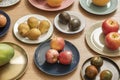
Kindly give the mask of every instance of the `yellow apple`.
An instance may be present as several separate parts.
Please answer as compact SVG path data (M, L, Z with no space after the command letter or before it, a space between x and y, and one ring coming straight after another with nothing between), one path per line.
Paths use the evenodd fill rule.
M92 3L97 6L104 6L111 0L92 0Z
M47 4L51 7L59 7L63 1L64 0L46 0Z

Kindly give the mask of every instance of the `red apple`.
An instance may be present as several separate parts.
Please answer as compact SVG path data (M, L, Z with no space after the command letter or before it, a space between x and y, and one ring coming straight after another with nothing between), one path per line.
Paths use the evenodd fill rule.
M109 49L113 50L117 50L120 46L120 34L117 32L112 32L108 34L107 34L105 38L105 44Z
M59 50L57 51L63 50L64 46L65 46L65 42L63 38L61 37L55 37L51 39L50 46L53 50L54 49Z
M57 50L53 49L49 49L46 53L46 57L45 55L46 59L47 62L52 64L57 62L58 60L58 58L59 54Z
M110 19L106 19L102 24L102 30L105 35L106 35L111 32L118 32L119 28L119 25L117 21L113 19L109 18Z
M68 50L60 52L58 59L59 57L59 63L66 65L70 64L72 61L72 52L70 51L66 51Z

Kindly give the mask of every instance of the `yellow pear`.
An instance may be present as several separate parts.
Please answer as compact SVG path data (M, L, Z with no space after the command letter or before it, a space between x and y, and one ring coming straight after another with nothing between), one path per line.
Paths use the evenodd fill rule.
M18 28L18 32L21 36L26 37L28 32L30 29L30 28L27 23L23 23L19 24Z
M92 3L97 6L104 6L111 0L92 0Z
M38 26L38 27L42 34L47 32L48 31L50 27L50 23L46 20L44 20L40 21L40 24Z
M31 29L32 28L36 28L38 26L39 22L39 20L35 17L31 16L33 17L29 17L27 21L27 22Z
M41 34L40 30L36 28L32 28L31 31L30 29L27 35L28 38L32 40L37 40L38 38Z

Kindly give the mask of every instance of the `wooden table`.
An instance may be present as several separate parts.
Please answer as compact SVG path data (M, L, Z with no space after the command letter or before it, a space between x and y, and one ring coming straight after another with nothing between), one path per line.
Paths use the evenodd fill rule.
M88 27L93 24L97 22L97 21L101 21L107 18L112 17L113 17L120 21L120 5L118 5L118 9L114 12L110 14L102 16L98 16L98 15L91 14L82 9L79 3L79 0L75 0L75 2L69 7L61 11L69 10L67 11L75 11L81 13L84 17L86 21L86 25L85 29L81 32L73 35L70 35L64 34L60 32L55 28L54 27L54 31L53 36L61 36L65 39L69 41L74 44L79 51L80 53L80 61L76 70L69 74L64 76L61 76L57 77L48 75L42 72L35 66L33 61L33 57L35 50L38 45L31 45L23 43L16 39L12 32L12 29L16 21L17 20L21 17L30 14L37 14L45 16L53 23L54 18L60 11L53 12L49 12L38 9L34 7L26 0L21 0L19 3L13 6L4 8L0 8L0 10L2 10L6 12L10 17L11 19L11 23L10 28L8 32L5 36L0 39L0 41L4 42L9 41L19 45L23 48L24 48L27 53L29 57L29 61L27 70L24 75L19 79L22 80L82 80L80 74L81 67L84 61L90 57L98 54L94 52L94 51L90 49L86 43L85 38L85 32ZM110 58L113 59L119 66L120 64L120 58L118 57L116 58Z

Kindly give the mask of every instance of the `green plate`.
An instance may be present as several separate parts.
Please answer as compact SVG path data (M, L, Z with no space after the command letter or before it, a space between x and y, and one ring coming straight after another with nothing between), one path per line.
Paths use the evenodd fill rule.
M13 47L15 52L14 56L13 57L8 64L4 65L0 67L0 80L17 80L23 75L27 68L28 61L28 57L24 49L17 45L13 43L7 42L0 42L0 43L4 43L9 45Z
M80 0L80 4L83 9L90 13L98 15L104 15L109 14L113 12L117 9L118 1L119 0L110 0L110 1L107 5L102 7L96 6L92 3L92 0Z

